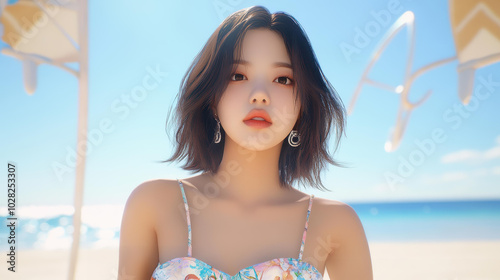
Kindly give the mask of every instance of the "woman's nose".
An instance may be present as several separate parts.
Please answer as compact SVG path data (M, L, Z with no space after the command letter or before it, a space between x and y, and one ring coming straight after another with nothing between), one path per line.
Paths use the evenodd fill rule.
M263 84L261 83L259 83L254 89L253 93L250 96L250 103L252 104L257 103L261 103L265 105L269 105L270 103L270 99L268 94Z
M269 105L269 99L263 96L254 97L256 96L252 97L251 102L252 103L262 103L267 105L268 103Z

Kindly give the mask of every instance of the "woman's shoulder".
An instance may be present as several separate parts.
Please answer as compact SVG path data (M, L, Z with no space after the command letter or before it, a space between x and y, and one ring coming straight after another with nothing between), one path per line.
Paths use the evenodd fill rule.
M141 183L133 189L131 193L129 198L144 199L149 199L157 197L161 194L167 194L175 192L173 191L179 192L179 187L177 181L174 179L151 179L153 180L148 180ZM160 195L164 198L166 196Z
M157 229L159 225L165 223L165 221L177 221L177 215L184 211L182 194L178 183L176 179L152 179L141 183L132 190L125 205L124 211L124 215L129 216L131 220L142 220L145 225Z
M156 206L161 205L168 205L182 197L177 181L174 179L153 179L142 182L131 191L126 203L126 208L132 208L136 211L141 212L148 215L157 212Z
M323 198L315 196L313 208L315 207L320 217L322 223L327 226L328 230L331 232L337 232L358 227L360 222L357 214L355 210L348 204L344 202L337 200Z
M333 214L330 212L335 212L335 213L339 212L348 211L353 208L346 203L339 200L329 199L321 197L315 195L313 201L313 205L319 208L321 207L323 211L321 212L326 212L323 214Z

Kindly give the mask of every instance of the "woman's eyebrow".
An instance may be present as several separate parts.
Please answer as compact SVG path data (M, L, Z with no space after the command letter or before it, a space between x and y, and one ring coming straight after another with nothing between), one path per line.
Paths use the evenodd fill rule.
M292 68L291 64L284 62L275 62L271 65L276 68L280 67L284 67L292 69ZM251 63L245 60L236 60L235 59L234 64L241 64L247 66L247 65L251 65Z

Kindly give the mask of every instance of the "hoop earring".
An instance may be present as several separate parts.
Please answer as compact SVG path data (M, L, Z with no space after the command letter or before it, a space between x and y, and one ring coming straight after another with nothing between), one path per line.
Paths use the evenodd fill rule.
M220 121L216 118L215 119L217 122L217 126L216 131L214 137L214 143L220 143L221 139L220 125Z
M300 135L297 130L292 130L289 135L288 138L288 142L290 146L295 147L299 146L300 144ZM298 138L297 139L296 141L291 140L294 138Z

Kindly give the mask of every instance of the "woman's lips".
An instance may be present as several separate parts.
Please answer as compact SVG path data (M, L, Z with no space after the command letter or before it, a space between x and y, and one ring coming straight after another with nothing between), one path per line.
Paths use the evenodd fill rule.
M270 117L266 110L260 109L252 109L247 115L244 120L249 120L257 118L259 118L271 124L272 124L271 118Z
M250 119L251 120L245 120L244 123L249 126L257 128L265 128L271 126L271 123L270 123L266 121Z

